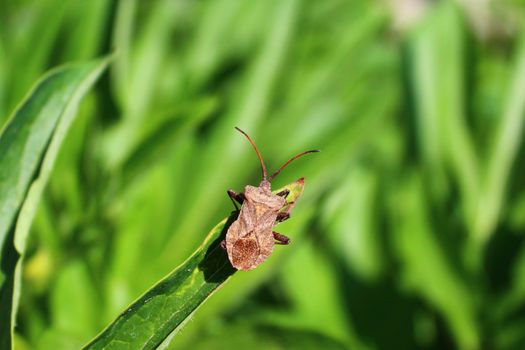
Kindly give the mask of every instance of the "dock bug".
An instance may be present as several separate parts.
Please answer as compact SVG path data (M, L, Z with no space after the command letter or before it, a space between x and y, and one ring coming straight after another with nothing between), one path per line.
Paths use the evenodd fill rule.
M252 145L259 159L262 171L262 179L258 187L247 185L243 193L238 194L231 189L227 192L237 210L237 201L241 206L239 215L229 228L225 239L221 244L227 251L230 262L237 270L250 270L255 268L270 256L273 250L274 244L290 244L290 239L284 235L273 231L275 225L289 218L292 207L286 200L289 190L284 190L275 194L271 192L271 182L290 162L306 154L320 151L312 150L301 153L291 158L269 177L267 177L266 167L257 147L250 137L243 131L236 127L235 129L242 133ZM286 211L281 210L286 207Z

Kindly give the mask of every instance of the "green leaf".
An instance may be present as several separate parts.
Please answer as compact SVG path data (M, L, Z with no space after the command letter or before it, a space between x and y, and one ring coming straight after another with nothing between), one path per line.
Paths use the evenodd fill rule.
M120 316L85 347L85 349L122 349L127 348L153 349L161 345L168 346L172 338L181 328L197 308L236 271L231 265L225 251L219 246L230 225L237 217L237 212L233 212L229 217L224 219L213 228L199 248L183 263L149 290L124 311ZM285 187L291 191L287 198L288 205L293 207L302 193L304 186L304 179L300 179L274 192L282 191Z
M0 135L0 241L1 249L0 258L1 262L0 281L0 349L11 349L13 327L16 315L17 301L19 293L20 265L20 257L24 254L27 236L39 199L53 166L55 158L67 131L75 117L78 106L82 98L107 66L108 60L104 59L81 64L69 65L53 70L41 79L17 109Z
M324 219L327 230L327 238L333 245L336 252L340 254L340 257L357 276L367 281L378 280L381 275L383 267L383 256L380 244L380 238L376 222L377 212L376 207L378 182L371 170L358 168L349 172L345 179L335 187L339 189L333 192L328 200L324 212Z
M487 161L483 186L484 190L480 199L479 208L476 222L479 239L484 243L490 238L500 218L500 212L504 202L508 179L511 173L511 169L519 152L523 137L523 127L525 120L525 100L524 96L525 90L525 35L522 34L517 41L517 47L514 67L501 118L494 134L494 139Z

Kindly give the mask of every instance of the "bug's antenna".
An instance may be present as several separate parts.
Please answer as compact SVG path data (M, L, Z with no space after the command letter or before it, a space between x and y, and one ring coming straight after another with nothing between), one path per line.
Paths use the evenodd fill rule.
M239 128L237 127L235 127L236 130L240 132L246 137L253 147L259 159L262 171L262 175L264 181L265 180L267 179L267 172L262 158L257 147L250 137L249 138L248 134Z
M287 161L276 171L269 177L268 181L271 182L275 176L279 174L281 171L283 169L290 163L294 160L306 154L320 152L320 150L310 150L301 153L291 158Z

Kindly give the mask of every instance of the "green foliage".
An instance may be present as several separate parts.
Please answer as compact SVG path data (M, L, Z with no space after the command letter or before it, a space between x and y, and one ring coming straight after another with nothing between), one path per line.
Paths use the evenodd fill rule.
M162 0L116 1L1 0L0 5L0 122L5 125L0 140L0 230L2 269L0 309L0 339L5 342L16 317L15 342L20 349L78 349L93 340L98 347L111 336L151 336L151 344L170 349L252 348L256 349L409 349L413 348L516 349L525 347L525 182L522 175L525 66L523 1L475 3L446 0L438 2L411 1L402 6L386 6L392 2L277 0L250 2L223 0L204 2ZM307 187L290 220L279 226L279 231L292 237L292 245L276 248L274 254L255 270L234 274L188 321L188 316L221 282L207 283L197 261L206 252L206 233L232 210L225 190L259 182L259 168L252 148L232 127L245 129L259 146L270 171L298 152L318 147L322 153L296 161L276 178L276 187L304 175ZM108 73L73 113L81 95L106 63L91 60L115 51ZM161 303L172 293L188 293L188 305L142 303L140 298L150 288ZM73 61L89 61L50 72L15 110L36 80L52 67ZM193 273L174 281L173 267L191 265ZM18 314L10 301L19 299L8 286L21 285ZM158 322L134 333L135 320ZM184 287L204 280L202 295ZM28 128L13 128L16 118L27 118Z

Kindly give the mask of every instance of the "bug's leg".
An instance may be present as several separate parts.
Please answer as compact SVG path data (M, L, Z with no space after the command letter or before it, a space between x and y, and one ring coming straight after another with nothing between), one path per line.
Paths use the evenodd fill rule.
M285 198L289 195L290 191L289 189L285 189L281 191L276 194L278 196Z
M285 211L283 212L279 212L277 215L276 221L278 222L282 222L290 218L290 213L289 211Z
M227 249L226 245L226 241L224 240L223 239L220 243L220 247L224 250L226 251Z
M244 194L242 193L238 194L234 191L230 189L227 192L228 195L232 201L237 211L239 209L236 202L237 202L242 205L242 204L244 200Z
M294 202L290 202L285 210L278 213L275 221L279 223L289 219L291 214L290 215L292 208L293 210Z
M273 236L276 241L275 243L277 244L286 245L290 244L291 240L286 236L277 232L273 231L275 232L272 232Z

